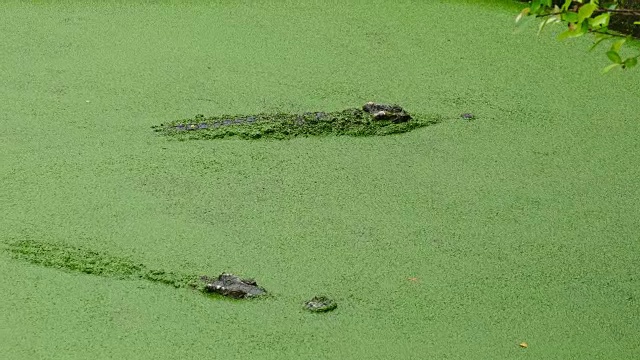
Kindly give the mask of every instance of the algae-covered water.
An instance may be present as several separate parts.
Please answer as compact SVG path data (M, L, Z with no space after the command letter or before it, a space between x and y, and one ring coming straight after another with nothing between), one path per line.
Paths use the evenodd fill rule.
M8 359L187 359L191 358L312 359L632 359L640 357L640 194L638 158L640 151L640 71L598 73L608 62L601 52L588 53L589 38L560 44L549 34L536 38L534 27L513 35L513 20L519 4L452 1L112 1L5 1L0 7L0 274L0 357ZM171 141L153 132L151 126L197 115L328 112L360 106L368 101L398 103L411 113L440 115L442 122L403 134L377 137L328 136L282 140L215 140ZM180 286L167 286L144 269L158 270L151 274L217 275L225 271L255 279L271 296L243 302L210 297ZM328 313L306 313L304 302L319 294L331 297L339 306ZM28 246L28 256L15 256L18 245ZM582 90L598 88L598 95L586 96ZM474 113L474 120L461 120L461 113Z

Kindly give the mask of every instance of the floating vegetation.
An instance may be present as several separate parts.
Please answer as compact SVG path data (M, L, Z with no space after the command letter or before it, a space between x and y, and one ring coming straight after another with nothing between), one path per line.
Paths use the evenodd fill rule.
M169 123L151 126L156 132L182 140L193 139L217 139L231 137L235 137L243 139L288 139L296 137L331 135L370 136L380 136L407 132L417 128L437 123L442 119L438 116L413 117L398 105L388 105L369 102L361 108L355 108L332 112L306 112L302 114L279 113L273 114L242 115L232 116L227 115L207 117L198 114L194 118L178 120Z
M81 248L57 244L25 240L8 244L8 251L12 253L13 257L33 264L70 271L109 277L116 277L122 279L141 279L173 286L177 288L186 287L195 288L199 277L179 274L162 270L148 269L142 264L137 263L125 258L115 257L105 253L97 252Z

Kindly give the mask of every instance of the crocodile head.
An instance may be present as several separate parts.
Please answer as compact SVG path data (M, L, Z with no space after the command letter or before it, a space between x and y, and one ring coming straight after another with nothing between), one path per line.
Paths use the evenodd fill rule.
M411 116L407 113L401 107L397 105L392 105L382 104L371 102L364 104L362 109L370 114L374 119L379 120L389 120L395 123L407 122L407 121L411 120Z

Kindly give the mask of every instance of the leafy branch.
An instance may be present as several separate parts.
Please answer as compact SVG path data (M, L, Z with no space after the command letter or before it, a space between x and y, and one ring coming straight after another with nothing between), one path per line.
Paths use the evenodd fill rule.
M557 36L558 40L580 37L588 33L594 34L595 38L594 44L590 50L594 49L604 41L613 41L605 56L612 62L601 71L605 73L617 67L624 69L636 67L640 54L623 58L620 52L623 45L632 37L609 29L610 20L612 16L625 16L640 17L640 10L618 8L619 0L605 7L600 5L598 0L591 0L587 3L583 0L565 0L561 7L552 0L532 0L529 7L523 9L516 18L516 25L520 27L532 19L542 19L538 27L538 36L548 24L565 23L568 28ZM634 25L640 25L640 21L635 21Z

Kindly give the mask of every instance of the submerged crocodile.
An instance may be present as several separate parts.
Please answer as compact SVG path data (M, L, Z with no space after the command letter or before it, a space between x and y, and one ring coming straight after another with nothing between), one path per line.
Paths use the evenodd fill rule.
M139 279L172 286L176 288L189 288L208 295L215 294L234 299L250 299L268 295L267 290L258 284L254 279L244 278L225 272L216 277L191 275L156 269L150 269L144 265L127 258L117 257L106 253L89 250L82 247L28 240L23 240L0 245L0 250L4 247L14 258L41 266L105 277L113 277L123 279ZM337 302L325 296L316 296L304 303L304 309L313 312L327 312L337 308Z
M61 244L24 240L8 244L7 249L14 257L34 264L66 270L107 277L113 277L125 279L142 279L157 283L170 285L176 288L191 288L206 294L216 293L220 295L237 299L251 298L267 294L266 290L258 285L255 280L241 278L229 273L223 273L216 277L190 275L157 269L149 269L144 265L125 258L116 257L105 253L93 251L79 247L66 246Z
M416 128L436 123L440 120L438 116L422 117L412 117L400 106L368 102L360 108L354 108L332 112L306 112L302 114L279 113L273 114L261 114L246 116L213 116L207 118L203 115L197 115L191 119L177 120L169 123L152 126L155 131L165 135L176 137L181 140L192 139L216 139L228 137L236 137L244 139L257 139L262 138L285 139L301 136L336 135L367 136L386 135L407 132Z

